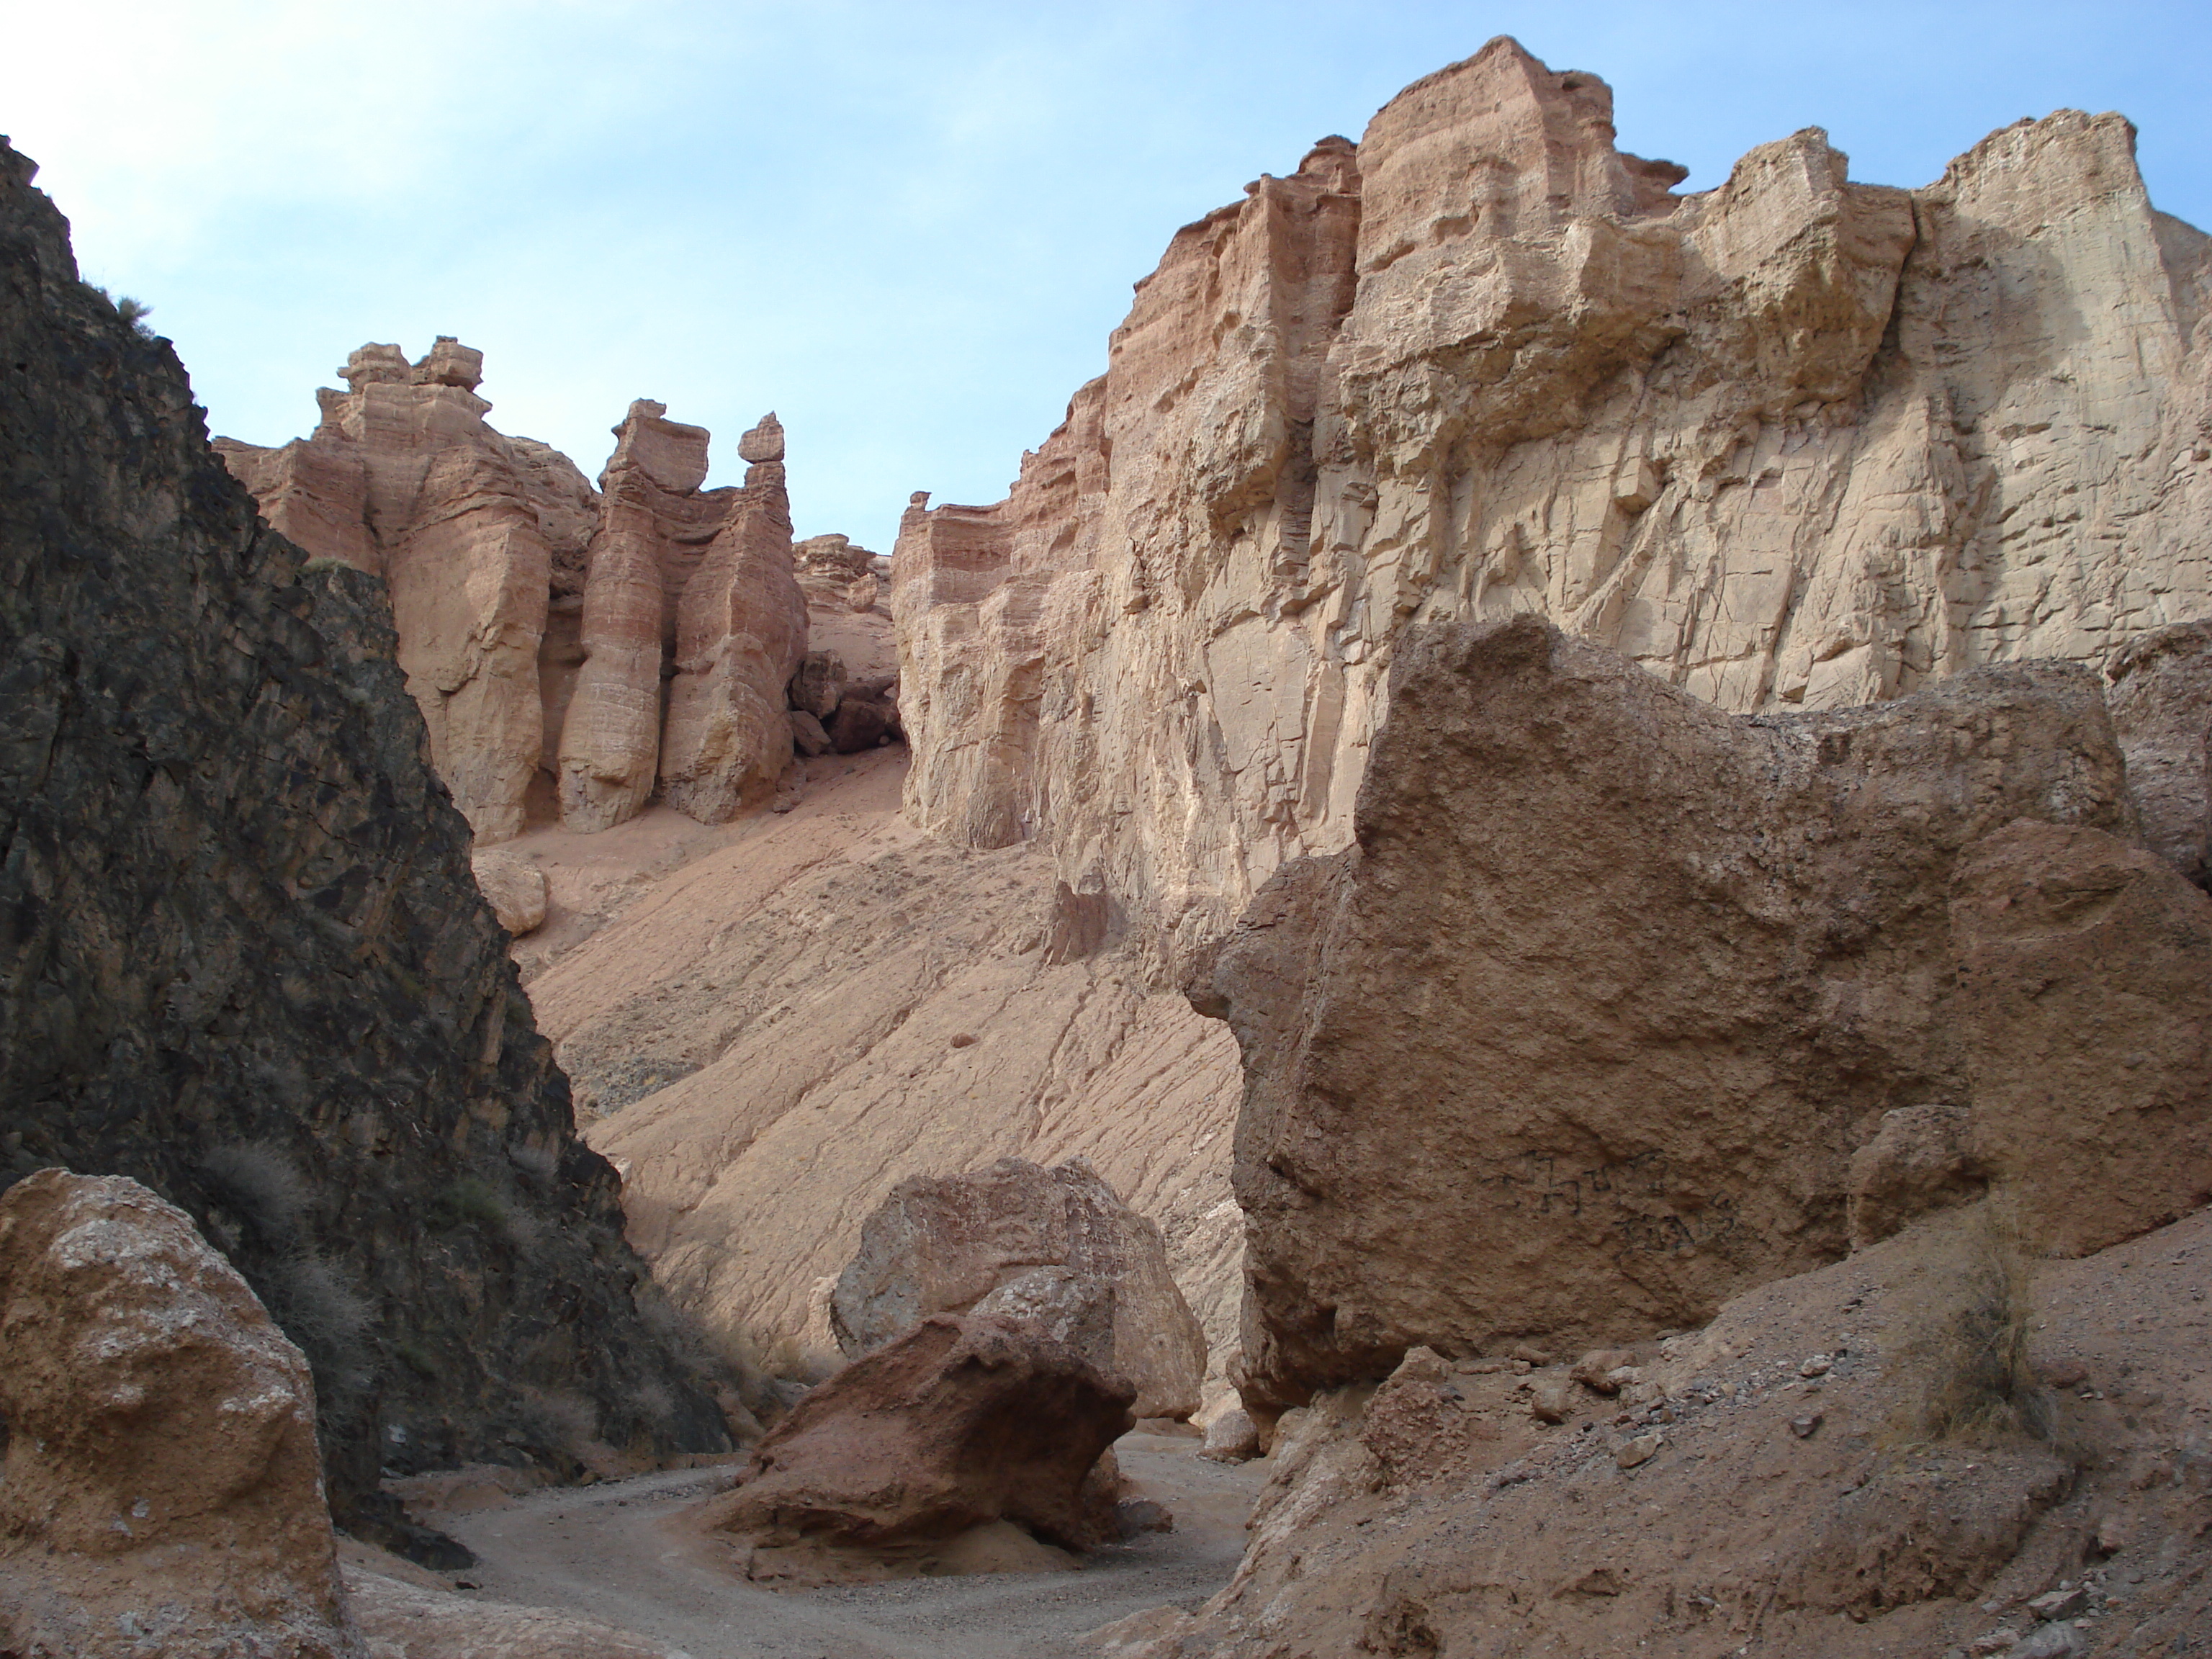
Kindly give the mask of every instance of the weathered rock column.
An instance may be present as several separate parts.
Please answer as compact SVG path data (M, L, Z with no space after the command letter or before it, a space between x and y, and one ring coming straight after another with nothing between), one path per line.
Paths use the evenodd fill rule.
M603 520L592 547L585 592L581 643L585 656L564 725L559 754L562 818L565 828L581 832L605 830L635 815L648 800L658 771L670 532L706 477L709 435L705 429L665 420L665 405L641 398L616 432L617 446L602 477Z
M792 528L785 478L783 430L772 412L741 439L739 453L750 465L739 507L715 538L684 587L678 607L675 659L660 754L663 794L670 804L703 823L726 822L743 803L770 791L794 752L784 690L805 653L808 630L805 600L793 573Z

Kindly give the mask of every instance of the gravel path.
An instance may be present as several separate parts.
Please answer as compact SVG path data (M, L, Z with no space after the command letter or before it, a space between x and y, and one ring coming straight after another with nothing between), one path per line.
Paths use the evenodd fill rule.
M674 1519L686 1507L727 1484L722 1470L667 1472L591 1487L544 1490L501 1508L441 1521L482 1558L468 1577L486 1598L564 1609L638 1632L706 1659L1059 1659L1075 1634L1164 1602L1194 1607L1228 1581L1244 1547L1243 1517L1270 1465L1221 1466L1197 1456L1194 1439L1133 1434L1115 1447L1125 1476L1175 1512L1176 1528L1090 1557L1078 1573L981 1575L809 1591L769 1591L730 1576Z

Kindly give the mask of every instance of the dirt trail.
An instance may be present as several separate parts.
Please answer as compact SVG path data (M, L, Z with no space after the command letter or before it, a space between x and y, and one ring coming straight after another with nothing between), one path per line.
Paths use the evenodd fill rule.
M562 1609L648 1636L700 1659L1059 1659L1074 1635L1135 1612L1170 1602L1192 1609L1229 1580L1244 1546L1243 1518L1271 1467L1265 1462L1229 1468L1199 1458L1195 1439L1137 1434L1119 1442L1115 1455L1140 1494L1164 1502L1176 1515L1176 1529L1097 1554L1077 1573L986 1575L799 1592L774 1592L729 1577L676 1520L680 1511L728 1482L726 1470L668 1472L584 1488L549 1489L497 1509L440 1521L481 1557L467 1577L484 1598Z

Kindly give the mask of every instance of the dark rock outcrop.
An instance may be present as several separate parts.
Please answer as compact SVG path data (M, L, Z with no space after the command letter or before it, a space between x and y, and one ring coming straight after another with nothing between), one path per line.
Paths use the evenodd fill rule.
M313 1361L331 1499L343 1523L374 1530L380 1467L414 1469L468 1457L567 1464L580 1424L617 1447L705 1449L725 1443L718 1413L640 1311L641 1267L624 1243L614 1173L574 1139L568 1095L469 866L470 830L429 767L424 720L402 684L383 584L340 563L308 569L214 455L179 361L78 279L61 215L30 184L32 163L0 145L0 1184L47 1165L134 1177L191 1214Z
M1701 1323L1728 1295L1844 1254L1850 1193L1870 1189L1897 1214L2002 1182L2024 1199L2043 1242L2067 1252L2094 1249L2171 1219L2212 1194L2211 902L2139 848L2122 759L2094 674L2056 663L1974 671L1888 704L1799 715L1729 716L1536 619L1415 629L1405 641L1358 803L1354 848L1285 866L1262 890L1193 999L1236 1027L1248 1076L1234 1173L1249 1225L1245 1401L1279 1408L1317 1389L1384 1376L1414 1345L1470 1355L1522 1338L1588 1343ZM1891 1112L1961 1105L1960 1167L1886 1182L1854 1152L1897 1133Z

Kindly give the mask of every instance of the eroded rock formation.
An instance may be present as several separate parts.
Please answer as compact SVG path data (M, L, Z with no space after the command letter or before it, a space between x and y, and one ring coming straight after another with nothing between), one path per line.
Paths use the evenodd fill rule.
M483 420L491 405L474 392L482 377L482 354L443 337L413 366L396 345L368 344L352 353L343 372L349 391L320 390L321 422L312 435L271 450L218 440L224 463L252 490L271 526L314 556L337 560L383 578L391 595L400 665L429 729L433 762L479 837L505 840L524 827L524 799L544 749L538 657L550 597L580 572L599 505L593 491L568 459L538 442L501 435Z
M1149 989L1111 939L1112 918L1075 895L1059 903L1048 858L1030 846L980 854L927 838L897 813L903 754L877 750L808 788L798 809L650 885L613 888L636 898L530 982L533 1006L596 1122L587 1133L623 1172L629 1234L671 1295L716 1334L779 1369L811 1376L840 1361L825 1305L836 1278L856 1254L863 1220L908 1176L957 1173L1010 1156L1050 1165L1081 1154L1132 1207L1162 1227L1171 1272L1208 1339L1207 1404L1221 1402L1237 1326L1242 1222L1230 1189L1227 1152L1239 1090L1236 1043L1220 1022L1198 1018L1181 994ZM574 888L568 903L599 903Z
M30 184L31 163L0 147L0 434L13 480L0 502L0 1184L51 1165L134 1177L192 1215L313 1361L332 1503L347 1525L374 1530L379 1474L483 1455L575 1467L560 1431L527 1391L560 1392L602 1439L639 1450L724 1445L720 1414L636 1304L642 1267L622 1243L617 1179L574 1136L566 1084L537 1030L500 928L469 872L470 830L430 771L423 716L403 685L380 583L342 562L308 570L212 453L178 360L78 280L60 214Z
M796 1567L776 1556L820 1546L884 1551L944 1541L1001 1520L1016 1522L1048 1543L1081 1550L1115 1538L1114 1488L1089 1479L1113 1442L1131 1427L1133 1390L1023 1319L940 1314L930 1316L813 1390L759 1445L734 1490L701 1506L702 1525L744 1539L750 1571L762 1577L785 1576Z
M1897 1109L1954 1104L1966 1188L1996 1182L2033 1215L2040 1243L2072 1255L2136 1235L2212 1198L2212 901L2133 841L2123 763L2094 674L2054 663L1972 670L1889 703L1819 713L1732 717L1532 617L1502 624L1449 624L1403 634L1358 806L1354 848L1277 872L1194 997L1237 1028L1245 1062L1235 1179L1249 1224L1244 1401L1278 1409L1320 1388L1384 1376L1416 1344L1473 1355L1520 1340L1579 1344L1702 1323L1726 1296L1843 1254L1849 1191L1879 1176L1850 1163Z
M704 489L709 434L646 399L633 404L596 491L566 457L532 440L503 436L484 422L481 354L444 337L413 366L396 345L368 344L353 353L344 372L350 390L319 392L324 417L313 435L273 450L218 440L225 463L253 491L270 524L309 552L384 576L391 592L401 664L431 730L434 763L483 842L509 839L525 828L538 779L569 829L599 830L633 816L657 792L688 814L715 823L769 793L792 758L783 688L805 646L807 612L793 574L781 430L772 414L739 441L750 466L743 489Z
M16 1182L0 1195L0 1648L23 1659L103 1659L155 1652L250 1652L282 1659L366 1659L343 1607L316 1443L314 1397L307 1359L275 1327L238 1273L204 1243L188 1217L135 1182L48 1169Z
M2148 204L2124 118L2065 112L1996 132L1917 191L1857 184L1816 128L1751 151L1719 189L1678 197L1681 169L1617 152L1603 82L1547 69L1504 39L1400 94L1353 144L1327 139L1298 167L1177 234L1112 343L1109 363L994 507L915 506L903 525L894 572L915 821L970 846L1045 838L1071 889L1091 880L1125 908L1152 962L1170 966L1223 929L1280 862L1344 848L1391 659L1407 623L1540 613L1728 711L1840 707L1900 695L1973 665L2043 657L2100 665L2135 633L2212 612L2212 411L2200 325L2212 283L2212 241Z
M671 804L706 823L720 822L769 792L793 757L785 690L806 647L806 611L791 564L792 532L784 480L782 430L772 415L743 438L739 452L750 463L743 489L703 491L708 434L665 419L663 405L639 401L617 432L618 444L604 475L605 520L591 549L581 616L580 664L562 726L558 757L562 822L572 830L603 830L635 815L659 787Z
M848 1358L877 1349L924 1316L936 1313L1000 1312L1036 1319L1103 1372L1126 1378L1136 1387L1135 1415L1186 1419L1199 1409L1206 1357L1205 1336L1171 1277L1159 1227L1124 1204L1086 1160L1079 1157L1050 1170L1013 1158L967 1174L939 1178L917 1176L900 1183L862 1225L859 1249L839 1278L829 1305L832 1328Z

